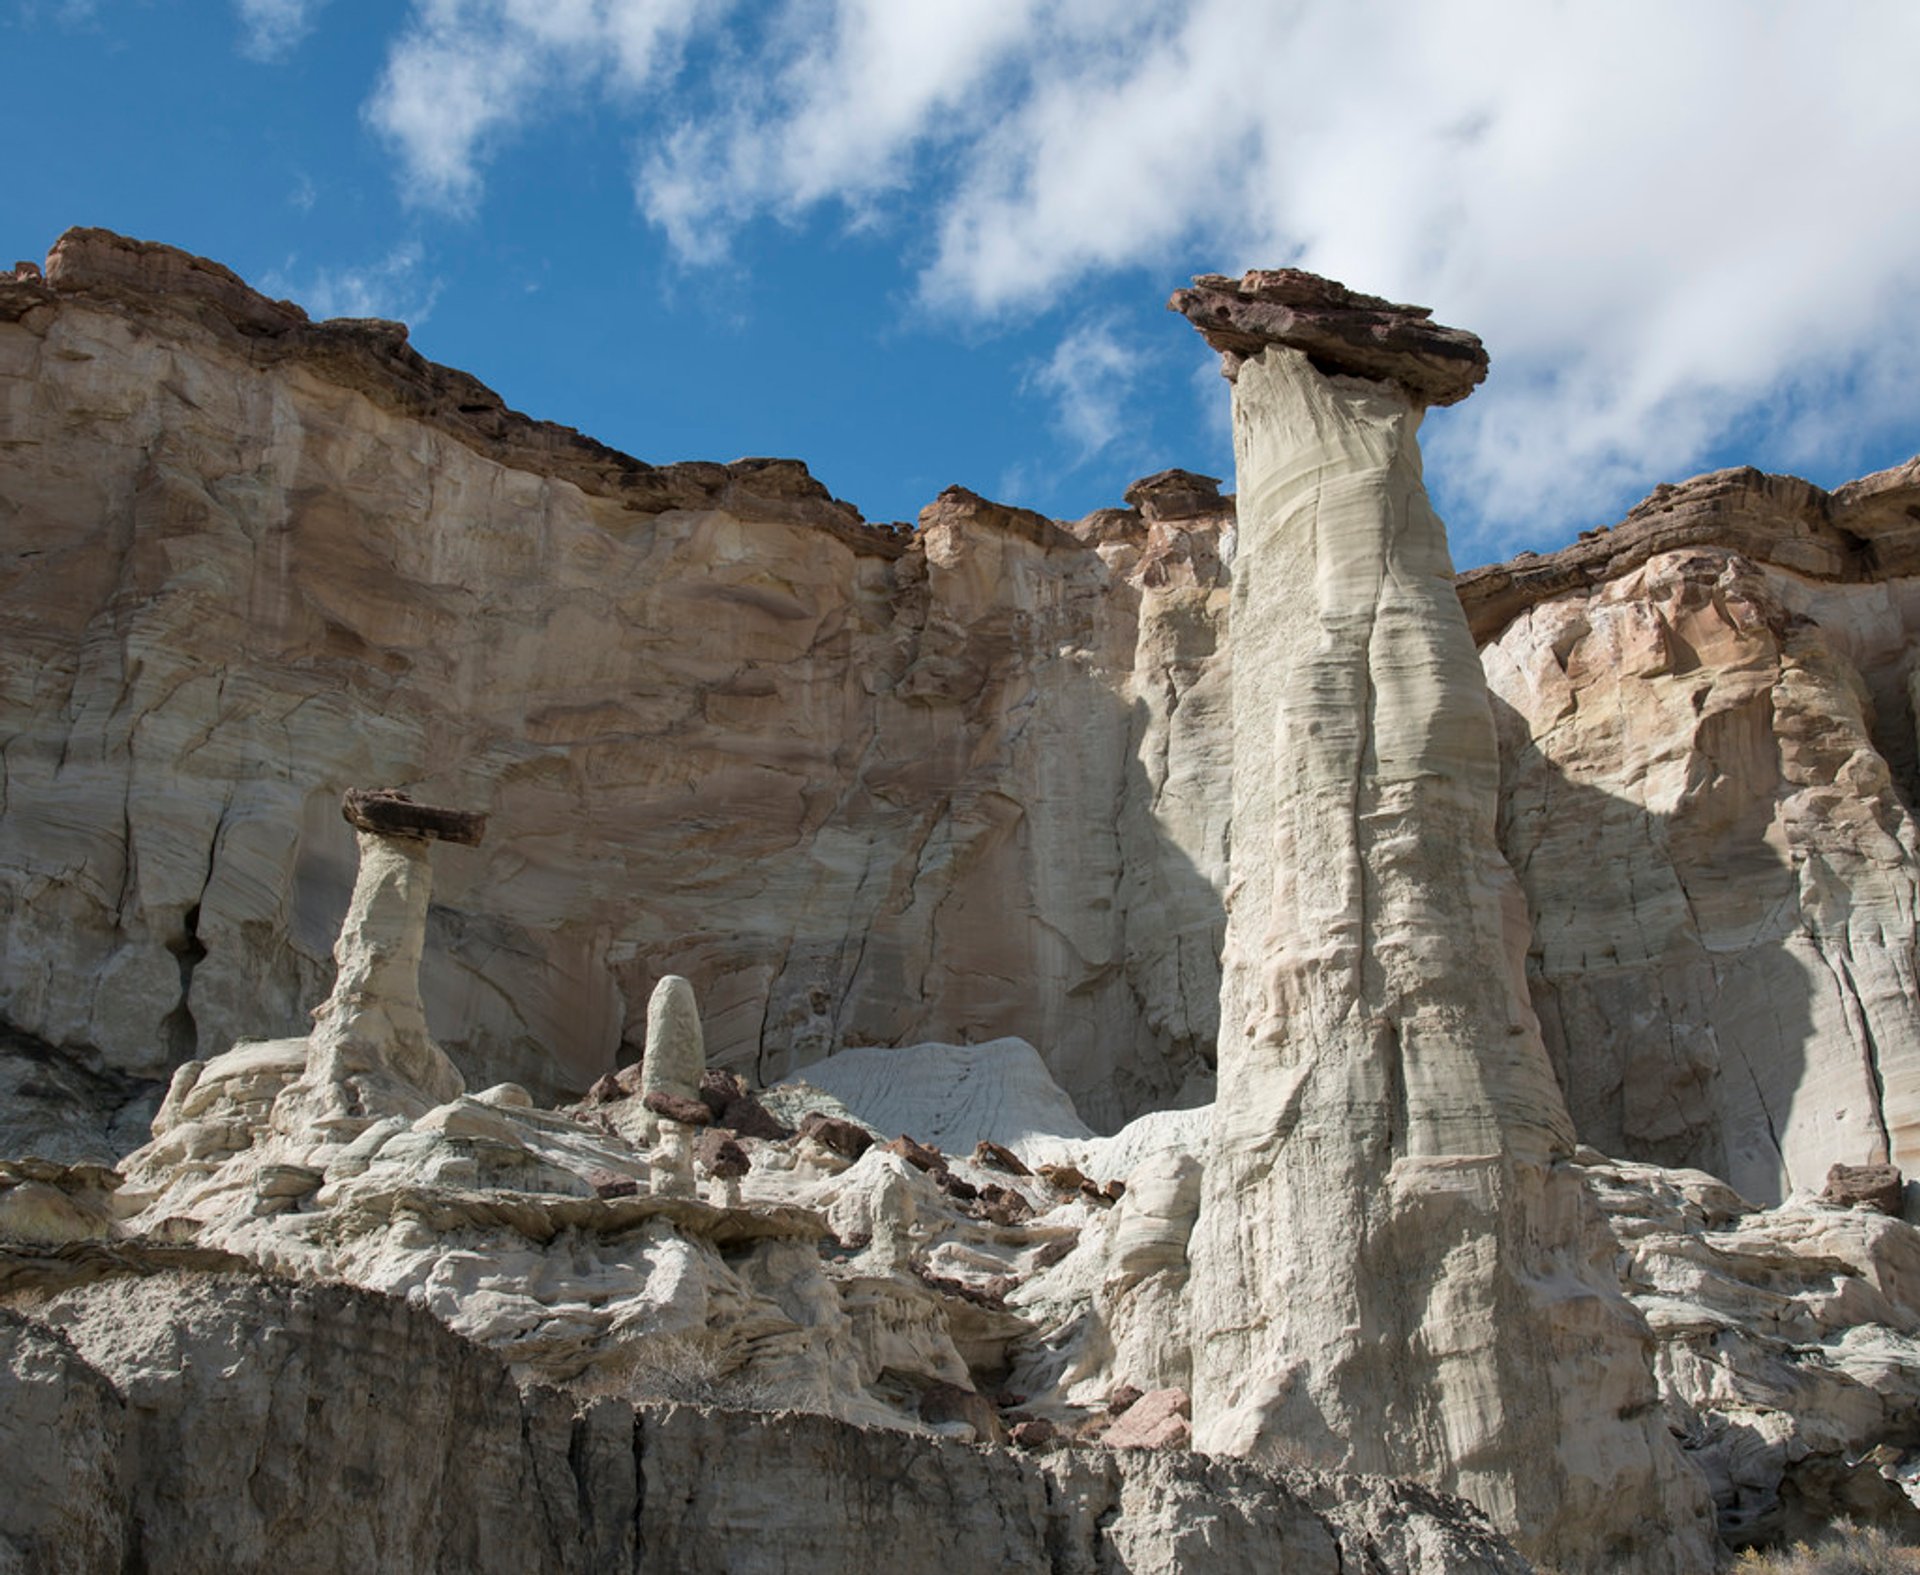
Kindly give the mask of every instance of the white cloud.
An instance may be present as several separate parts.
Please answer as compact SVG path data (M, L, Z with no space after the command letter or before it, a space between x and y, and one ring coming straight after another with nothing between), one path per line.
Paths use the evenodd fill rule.
M331 268L323 267L296 275L296 259L290 259L286 269L268 273L260 284L265 293L294 300L316 320L337 317L400 320L416 328L428 319L441 287L438 279L423 277L424 252L418 242L405 242L370 264Z
M1027 386L1051 402L1054 422L1083 462L1113 445L1128 428L1127 407L1141 365L1140 353L1122 344L1105 325L1084 323L1062 338L1048 359L1029 371Z
M1920 285L1919 10L1905 0L1859 0L1841 10L1710 0L1538 5L1472 0L1416 6L1364 0L984 0L935 7L888 0L770 0L732 19L722 0L420 0L372 108L416 191L451 204L474 201L492 147L572 93L592 91L626 104L640 206L688 259L713 259L745 220L838 202L856 219L895 219L920 257L923 302L971 318L1037 312L1118 268L1221 269L1295 262L1380 294L1423 303L1487 339L1496 370L1479 396L1433 423L1429 451L1440 487L1497 534L1546 517L1592 524L1620 489L1685 473L1736 425L1772 425L1786 454L1920 422L1912 299Z
M520 127L595 91L630 97L676 66L678 48L696 25L722 15L731 0L417 0L411 24L395 43L368 109L369 121L396 148L408 194L423 204L460 212L480 196L482 164Z
M311 27L313 16L326 0L233 0L244 31L242 45L244 52L259 60L270 61L284 58L300 41Z

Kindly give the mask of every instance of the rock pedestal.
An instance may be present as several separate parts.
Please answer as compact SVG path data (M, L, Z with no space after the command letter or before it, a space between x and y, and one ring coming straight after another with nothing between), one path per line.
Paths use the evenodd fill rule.
M458 1069L429 1036L418 984L432 884L428 850L433 839L477 843L485 818L413 804L399 794L348 793L342 812L356 830L360 862L353 894L335 946L336 981L327 1001L315 1010L303 1074L277 1100L272 1124L282 1133L318 1132L348 1142L374 1120L389 1115L413 1116L463 1094L466 1085Z
M1173 301L1225 354L1233 388L1240 533L1233 588L1233 846L1219 1041L1219 1101L1193 1255L1194 1439L1201 1449L1424 1477L1474 1499L1536 1556L1567 1569L1683 1570L1707 1567L1707 1498L1664 1432L1654 1401L1647 1328L1616 1287L1605 1230L1568 1160L1574 1134L1527 996L1525 902L1493 839L1499 764L1485 683L1454 589L1445 533L1424 492L1416 435L1424 406L1466 397L1487 365L1476 340L1406 309L1292 271L1202 280Z

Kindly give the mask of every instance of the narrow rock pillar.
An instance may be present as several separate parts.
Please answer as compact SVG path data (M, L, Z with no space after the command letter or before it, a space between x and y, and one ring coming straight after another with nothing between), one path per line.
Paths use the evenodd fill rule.
M360 862L354 889L334 950L336 981L327 1001L315 1009L304 1074L276 1102L274 1126L289 1135L310 1133L347 1141L373 1120L389 1114L413 1115L459 1096L466 1087L459 1071L428 1035L419 982L431 889L430 844L434 839L476 845L484 831L486 816L418 804L397 792L353 790L344 797L343 816L355 827Z
M1650 1335L1614 1280L1606 1232L1568 1159L1574 1133L1528 1001L1525 902L1493 839L1499 764L1484 677L1456 594L1444 529L1426 499L1416 436L1425 405L1464 399L1486 373L1480 342L1404 308L1292 270L1199 280L1172 301L1224 355L1233 390L1239 524L1233 591L1233 838L1221 1004L1217 1114L1192 1255L1196 1446L1423 1478L1471 1497L1534 1554L1569 1570L1707 1568L1707 1497L1661 1425L1650 1369Z
M693 985L682 976L664 975L649 998L646 1043L640 1071L641 1102L650 1111L648 1134L652 1141L652 1191L664 1195L690 1196L695 1190L691 1129L668 1114L676 1105L697 1104L705 1066L704 1037Z
M648 1094L661 1094L687 1100L697 1100L706 1066L703 1031L692 983L678 975L662 976L649 999L645 1050L640 1073L640 1089L643 1100Z

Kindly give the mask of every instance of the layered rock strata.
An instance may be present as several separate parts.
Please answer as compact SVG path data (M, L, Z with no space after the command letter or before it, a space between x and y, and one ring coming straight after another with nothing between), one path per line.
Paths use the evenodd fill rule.
M1042 1572L1193 1568L1378 1569L1414 1575L1517 1575L1525 1566L1466 1505L1407 1485L1297 1473L1281 1478L1229 1463L1135 1450L1036 1457L864 1430L812 1416L772 1417L579 1398L515 1385L499 1361L403 1302L338 1287L299 1287L262 1277L99 1277L43 1297L29 1317L0 1307L0 1437L13 1446L0 1452L0 1569L79 1575L136 1565L150 1572L380 1569L487 1571L841 1571L905 1558L925 1565Z
M1920 465L1911 464L1828 493L1791 478L1728 470L1660 490L1622 523L1553 555L1466 574L1459 594L1476 629L1501 728L1501 842L1526 891L1536 933L1529 966L1534 1001L1581 1136L1608 1153L1718 1173L1759 1204L1820 1188L1831 1165L1893 1161L1911 1175L1920 1164L1920 995L1914 966L1920 871L1913 685L1920 639L1920 561L1914 553Z
M1146 479L1130 505L1066 525L950 490L911 531L868 525L791 460L652 466L512 411L476 380L420 358L399 323L311 321L203 259L96 231L72 231L52 251L44 277L0 280L0 644L0 742L8 797L0 828L0 1019L103 1079L157 1079L246 1035L295 1034L330 982L328 950L353 886L355 845L333 808L345 787L380 781L494 816L486 846L441 871L422 996L431 1030L478 1085L510 1078L546 1096L577 1092L640 1049L650 991L675 973L699 992L711 1062L769 1082L841 1046L1028 1037L1091 1121L1104 1129L1173 1098L1204 1099L1214 1031L1225 822L1224 565L1232 502L1187 472Z
M1455 332L1335 288L1262 273L1240 283L1205 279L1172 303L1203 330L1300 293L1312 309L1312 332L1295 349L1285 314L1252 319L1262 343L1230 345L1240 517L1234 574L1233 849L1219 1044L1220 1091L1191 1261L1196 1444L1255 1457L1291 1451L1344 1465L1422 1475L1472 1497L1537 1555L1570 1568L1692 1571L1707 1563L1706 1494L1676 1452L1655 1407L1647 1327L1618 1293L1606 1234L1570 1159L1574 1133L1527 997L1525 904L1494 840L1499 761L1484 681L1454 588L1444 533L1423 492L1416 436L1434 361L1478 367ZM1360 312L1354 333L1327 330L1328 313Z

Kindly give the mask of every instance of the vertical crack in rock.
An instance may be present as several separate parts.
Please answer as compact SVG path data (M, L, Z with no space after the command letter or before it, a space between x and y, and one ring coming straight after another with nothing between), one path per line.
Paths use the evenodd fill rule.
M1837 959L1827 959L1844 991L1844 1004L1849 1028L1861 1050L1865 1077L1872 1096L1868 1119L1870 1128L1876 1135L1878 1149L1867 1156L1866 1162L1872 1164L1891 1163L1893 1154L1892 1140L1886 1117L1886 1088L1881 1066L1881 1058L1870 1014L1866 1009L1848 946L1843 945Z
M1646 1324L1621 1294L1601 1219L1570 1159L1574 1132L1528 997L1526 903L1494 840L1500 766L1486 682L1455 590L1444 530L1425 495L1416 436L1425 406L1465 398L1487 370L1478 340L1407 309L1292 270L1202 279L1172 301L1224 353L1233 391L1240 534L1233 581L1233 851L1220 1013L1219 1092L1202 1208L1192 1241L1196 1445L1207 1450L1422 1477L1473 1499L1535 1556L1568 1570L1686 1571L1709 1566L1709 1498L1658 1417Z

